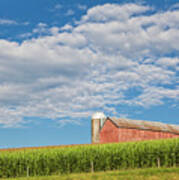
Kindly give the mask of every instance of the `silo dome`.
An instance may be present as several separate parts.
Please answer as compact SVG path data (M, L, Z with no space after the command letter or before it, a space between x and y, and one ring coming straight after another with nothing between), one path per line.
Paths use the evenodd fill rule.
M106 119L106 117L103 112L97 112L92 115L92 119Z

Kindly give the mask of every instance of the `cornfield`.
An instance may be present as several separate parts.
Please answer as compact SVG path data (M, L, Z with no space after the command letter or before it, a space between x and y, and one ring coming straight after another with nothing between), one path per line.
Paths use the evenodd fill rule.
M79 146L56 148L30 149L19 150L11 151L0 151L0 177L10 177L50 175L70 173L89 172L100 171L115 170L131 168L163 167L174 167L179 166L179 139L170 139L166 140L159 140L138 142L122 143L106 144Z

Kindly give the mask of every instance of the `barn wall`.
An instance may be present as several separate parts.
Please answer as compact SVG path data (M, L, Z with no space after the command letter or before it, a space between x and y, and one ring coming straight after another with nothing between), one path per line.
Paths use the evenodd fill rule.
M115 142L119 142L119 128L115 125L109 120L107 120L104 125L100 132L100 143L104 143Z
M179 137L179 135L166 132L160 132L147 130L131 129L123 128L119 128L119 140L118 142L135 141L146 140L159 139L174 138Z

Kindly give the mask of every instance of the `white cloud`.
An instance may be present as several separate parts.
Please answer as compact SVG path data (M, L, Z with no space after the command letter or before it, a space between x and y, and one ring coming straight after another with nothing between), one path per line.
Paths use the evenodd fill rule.
M0 25L17 25L18 23L16 21L8 19L0 19Z
M74 15L75 12L71 9L70 9L66 12L66 16L70 16Z
M41 22L32 32L40 35L36 38L25 40L21 43L4 40L0 40L0 123L7 127L26 123L23 117L38 117L55 119L63 124L71 122L79 123L80 119L91 115L94 111L103 110L108 114L120 115L116 107L123 104L146 107L165 103L165 99L169 99L176 103L179 97L177 83L178 49L178 40L179 28L178 24L179 20L178 11L173 11L161 12L149 15L143 13L152 10L147 6L132 4L119 5L113 4L108 4L101 6L97 6L89 9L86 15L82 17L80 22L74 27L68 24L61 28L55 27L51 27ZM132 88L134 91L133 97L126 95ZM175 56L168 56L174 52Z
M39 23L35 29L33 29L33 33L45 33L49 30L47 30L48 25L44 23L40 22L42 23Z
M146 107L153 105L163 104L165 102L161 99L166 98L171 98L176 100L177 102L179 99L179 89L169 89L161 87L146 87L144 91L140 96L136 98L131 101L127 102L130 104L135 104Z
M25 26L29 25L29 22L18 22L14 20L10 19L6 19L0 18L0 25L21 25Z
M48 11L52 12L56 12L62 9L63 7L63 5L58 3L59 4L56 4L52 7L54 8L49 8Z
M156 63L167 68L170 67L176 68L179 67L179 58L178 57L174 58L164 57L166 58L162 58L158 59Z
M88 10L87 15L83 16L81 21L82 22L80 23L89 21L98 22L104 22L116 20L123 21L127 20L132 15L136 15L151 9L147 6L145 6L134 4L125 4L121 6L122 5L112 4L106 4L102 6L99 6L101 5L92 8Z
M56 4L54 8L54 9L58 10L62 8L63 6L60 4Z
M86 10L87 8L87 6L86 5L78 4L77 8L78 6L78 9L82 10Z
M61 29L55 26L53 27L48 27L48 25L44 23L40 22L41 23L38 23L34 29L33 28L32 32L30 32L24 33L19 35L20 38L28 38L33 36L34 35L44 36L45 35L54 35L58 34L58 33Z
M73 28L71 25L67 24L60 28L61 31L66 31L74 29Z
M179 3L177 3L173 5L168 9L173 10L179 9Z

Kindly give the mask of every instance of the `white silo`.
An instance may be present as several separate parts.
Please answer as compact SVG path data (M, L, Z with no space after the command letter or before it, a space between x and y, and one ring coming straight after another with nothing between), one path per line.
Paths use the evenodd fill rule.
M105 117L104 113L100 112L96 112L96 113L92 115L92 127L91 131L92 129L91 135L92 133L92 143L99 143L100 141L99 137L100 131L100 130L102 127L106 119L106 115Z

